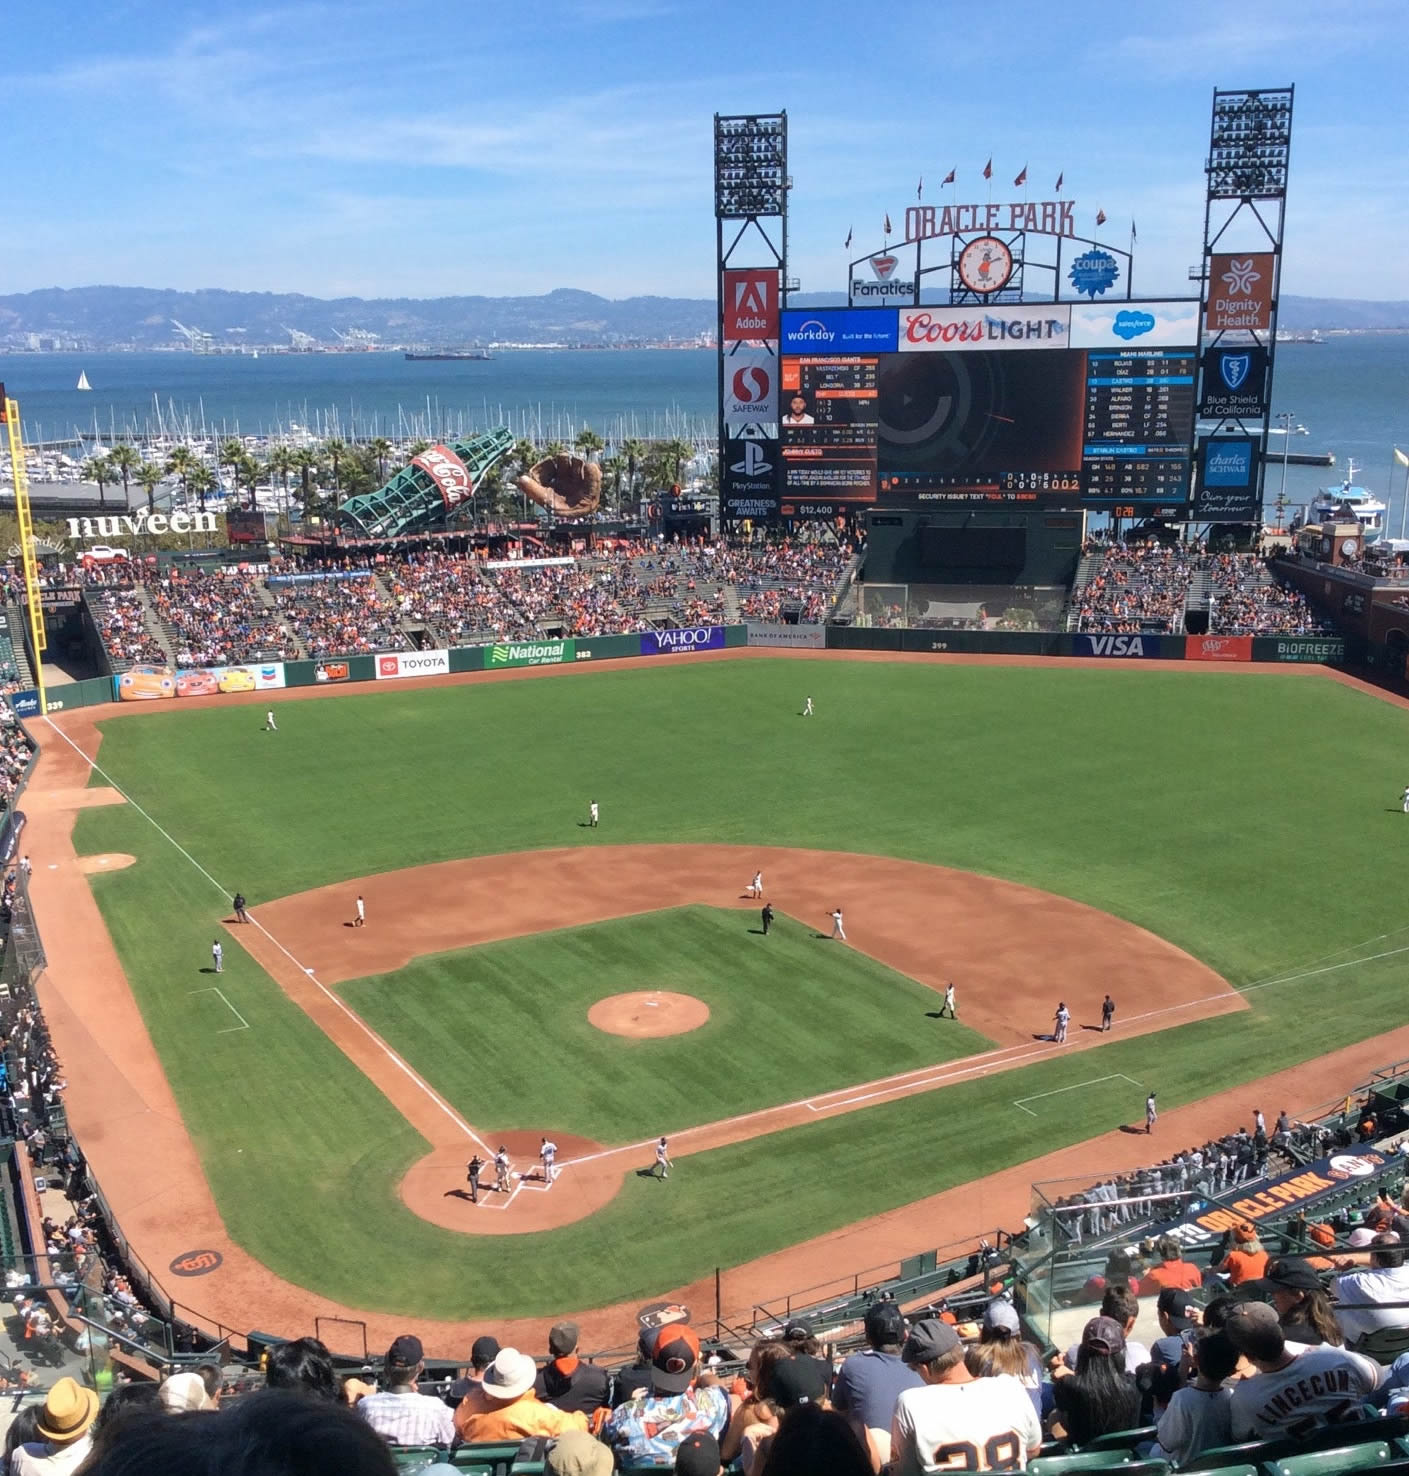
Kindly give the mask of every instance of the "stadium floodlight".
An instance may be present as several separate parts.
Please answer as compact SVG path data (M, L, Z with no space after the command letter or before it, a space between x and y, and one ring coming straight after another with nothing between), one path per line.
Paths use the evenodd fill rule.
M1290 150L1293 89L1220 91L1215 93L1207 166L1209 199L1280 199L1286 192Z

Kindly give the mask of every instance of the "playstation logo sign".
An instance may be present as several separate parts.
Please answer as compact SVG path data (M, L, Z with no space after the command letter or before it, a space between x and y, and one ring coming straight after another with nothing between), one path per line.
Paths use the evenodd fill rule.
M758 442L750 440L742 443L743 454L740 460L730 464L729 470L737 475L747 477L758 477L768 475L772 470L772 463L766 459L762 448Z

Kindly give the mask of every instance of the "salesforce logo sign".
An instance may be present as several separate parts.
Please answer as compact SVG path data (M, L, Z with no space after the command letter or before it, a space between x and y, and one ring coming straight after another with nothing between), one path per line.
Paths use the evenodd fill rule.
M1122 309L1116 316L1112 325L1112 330L1115 335L1127 341L1153 331L1156 324L1156 318L1149 313Z

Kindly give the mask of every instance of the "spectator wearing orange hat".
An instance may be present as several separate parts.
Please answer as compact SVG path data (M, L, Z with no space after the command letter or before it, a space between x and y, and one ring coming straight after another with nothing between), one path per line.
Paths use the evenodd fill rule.
M697 1385L700 1348L698 1336L686 1323L671 1323L658 1332L651 1351L649 1393L618 1406L607 1420L601 1436L615 1449L621 1468L672 1464L677 1450L688 1435L706 1430L717 1439L723 1434L731 1416L731 1398L721 1387Z
M1268 1254L1259 1241L1256 1229L1251 1222L1241 1221L1232 1228L1233 1245L1220 1260L1213 1264L1212 1269L1226 1277L1230 1286L1237 1287L1247 1281L1259 1279L1264 1276L1268 1260Z

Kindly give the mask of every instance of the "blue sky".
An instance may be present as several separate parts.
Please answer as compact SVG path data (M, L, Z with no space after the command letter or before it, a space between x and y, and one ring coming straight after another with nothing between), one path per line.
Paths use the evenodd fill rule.
M9 7L0 52L11 204L0 227L1 291L104 283L385 296L535 293L570 285L609 294L713 295L711 114L788 109L792 176L791 267L807 291L843 288L848 228L858 249L878 244L885 212L898 222L923 173L929 202L948 168L959 169L959 199L982 199L979 171L991 153L1000 200L1025 162L1033 199L1045 198L1060 171L1083 228L1104 208L1117 244L1139 222L1138 290L1184 292L1202 228L1202 172L1211 87L1298 85L1283 291L1324 296L1409 298L1409 88L1402 0L1082 3L774 3L762 0L541 0L535 5L416 0L234 5L226 0L74 0Z

